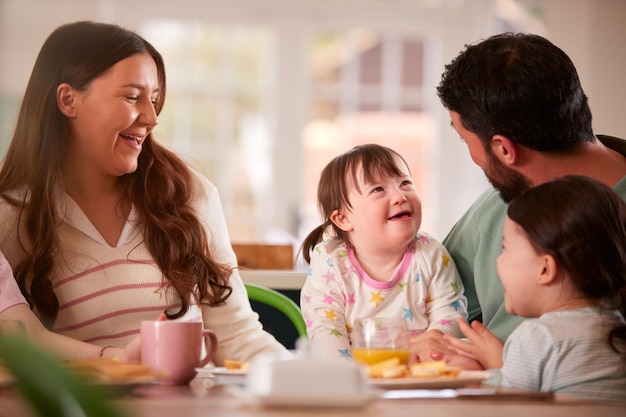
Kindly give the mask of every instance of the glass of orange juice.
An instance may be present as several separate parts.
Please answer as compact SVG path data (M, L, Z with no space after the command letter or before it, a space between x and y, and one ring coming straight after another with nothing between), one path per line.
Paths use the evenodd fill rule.
M400 363L408 364L409 360L409 333L404 319L397 318L370 317L366 318L358 319L355 323L352 335L352 355L355 360L367 365L371 365L378 362L396 357L400 360Z

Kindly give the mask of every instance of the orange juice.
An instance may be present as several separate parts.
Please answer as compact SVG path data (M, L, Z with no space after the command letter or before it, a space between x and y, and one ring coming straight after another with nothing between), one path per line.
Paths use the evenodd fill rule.
M371 365L391 358L398 357L403 364L408 364L409 358L409 350L381 349L371 349L353 348L352 353L353 357L355 360L368 365Z

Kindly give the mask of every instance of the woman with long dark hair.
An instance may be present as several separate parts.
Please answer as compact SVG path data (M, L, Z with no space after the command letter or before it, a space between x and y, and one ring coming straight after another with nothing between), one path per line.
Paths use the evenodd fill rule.
M139 333L139 323L164 313L170 319L203 320L206 327L217 333L220 342L215 361L220 363L226 358L245 360L260 352L285 349L265 331L252 310L237 268L217 190L208 180L191 169L176 155L159 144L152 135L165 99L166 81L163 58L149 42L133 32L117 25L89 22L77 22L58 27L43 44L27 87L14 134L0 173L0 248L10 263L22 293L38 317L55 332L100 345L123 346Z

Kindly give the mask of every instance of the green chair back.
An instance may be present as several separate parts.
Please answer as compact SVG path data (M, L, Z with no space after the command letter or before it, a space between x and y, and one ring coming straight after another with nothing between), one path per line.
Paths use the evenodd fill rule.
M287 316L293 324L297 332L300 337L307 337L306 326L300 308L294 301L285 295L273 289L249 283L245 283L245 285L249 299L271 306L278 310Z

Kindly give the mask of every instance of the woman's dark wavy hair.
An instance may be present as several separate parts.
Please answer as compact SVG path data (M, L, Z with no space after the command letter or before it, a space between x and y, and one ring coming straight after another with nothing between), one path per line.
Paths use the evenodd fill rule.
M626 319L626 204L611 188L591 178L579 176L567 176L532 188L521 194L510 203L507 213L510 219L516 223L523 229L539 252L552 255L560 267L566 271L576 289L589 298L606 302L619 310L622 316ZM618 340L626 341L626 324L622 324L609 331L609 344L619 353Z
M459 114L463 125L466 129L476 134L487 145L495 134L503 135L518 144L539 151L559 151L568 149L578 143L594 140L591 112L574 65L570 59L563 51L546 39L538 35L519 33L502 33L472 45L468 45L445 69L437 89L437 94L446 108Z
M319 210L324 219L323 223L315 228L304 240L301 249L304 260L310 264L310 254L316 244L322 241L326 233L347 242L347 234L333 223L330 219L333 211L352 207L348 198L352 185L360 192L358 179L359 170L361 167L365 182L373 182L381 177L392 176L396 177L404 175L397 163L401 160L408 169L408 165L402 156L392 149L376 144L363 144L355 147L331 160L322 171L318 185L317 196Z
M160 113L165 98L166 82L164 65L161 55L150 43L135 33L116 25L84 21L64 25L56 29L44 43L35 63L19 112L16 128L0 172L0 195L20 209L17 235L26 255L13 270L21 289L31 306L49 326L57 316L59 305L49 278L60 251L55 221L54 193L66 152L66 142L69 132L68 122L57 106L56 89L62 83L69 83L73 88L84 91L89 88L91 82L105 73L118 62L137 53L147 53L153 58L157 68L160 91L155 104L156 114ZM147 247L164 275L164 286L172 286L182 299L181 309L170 317L180 317L188 310L192 299L199 303L214 305L224 302L233 290L228 284L231 268L216 262L210 254L207 235L191 205L195 194L192 172L179 157L154 141L151 134L145 140L135 173L120 177L123 200L132 202L139 214ZM26 189L30 193L17 202L7 195L15 189Z

